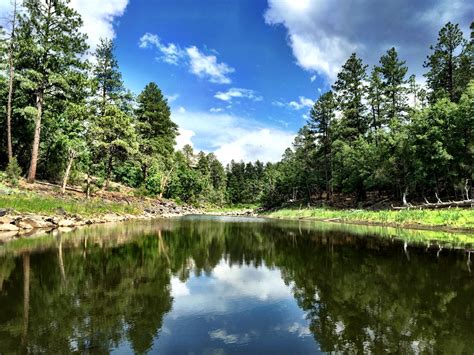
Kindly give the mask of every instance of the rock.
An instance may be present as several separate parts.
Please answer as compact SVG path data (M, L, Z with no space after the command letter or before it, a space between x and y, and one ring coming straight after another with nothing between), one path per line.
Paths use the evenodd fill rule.
M53 225L58 225L58 224L61 219L62 218L58 217L54 216L55 217L49 217L44 220L52 224Z
M18 231L19 229L20 228L13 224L3 223L5 224L0 224L0 231Z
M30 225L31 224L26 223L21 220L20 220L16 222L17 227L21 229L23 229L30 230L34 228Z
M15 222L15 219L11 217L7 216L4 216L0 217L0 224L10 224Z
M115 222L122 221L123 219L123 217L118 215L109 213L109 214L104 215L103 218L106 222Z
M68 219L60 219L57 225L60 227L74 227L76 225L76 221Z
M8 209L2 208L0 208L0 217L4 217L8 212Z
M28 217L21 219L20 224L24 225L28 225L32 228L50 228L54 226L53 223L47 220L43 220L42 218ZM20 226L20 228L29 229L31 228L26 227L26 228Z

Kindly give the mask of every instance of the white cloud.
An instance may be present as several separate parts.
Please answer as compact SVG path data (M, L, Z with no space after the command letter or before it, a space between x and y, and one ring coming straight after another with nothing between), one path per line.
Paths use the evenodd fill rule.
M169 103L171 103L177 100L178 99L180 95L178 94L175 94L171 95L167 95L166 98L167 99Z
M216 98L223 101L231 102L233 98L246 98L255 101L261 101L263 98L255 93L255 91L248 89L236 88L232 88L225 92L218 92L213 96Z
M195 133L191 130L184 129L180 127L178 130L178 135L176 139L176 144L175 148L180 151L185 145L189 145L193 146L192 140L191 140L194 135L195 137Z
M288 105L295 110L300 110L304 108L310 108L314 105L314 101L310 99L303 96L300 96L298 101L290 101Z
M83 21L83 27L89 38L88 43L93 51L99 42L100 38L107 38L111 39L115 38L114 23L115 20L123 15L128 4L129 0L101 0L99 5L98 0L72 0L70 4L72 8L73 8L81 14Z
M313 75L310 77L310 81L313 82L316 80L317 76L315 75Z
M213 107L208 110L212 113L218 113L223 111L223 109L221 108L217 108Z
M197 47L193 46L186 49L188 55L190 60L190 71L199 77L204 78L208 78L210 82L223 84L227 84L231 83L231 79L227 75L235 71L235 69L229 66L225 63L217 63L217 57L213 55L206 55L201 52Z
M178 112L181 113L186 113L187 112L185 108L181 106L178 108Z
M410 0L385 0L382 7L379 0L366 0L355 4L350 0L333 1L329 0L268 0L268 7L264 16L265 22L270 25L282 25L286 28L288 42L298 65L309 72L324 75L329 82L333 82L341 66L354 51L370 65L377 64L381 55L392 46L396 47L402 59L406 59L411 71L419 74L424 71L422 64L429 50L429 46L435 42L439 29L448 21L459 23L466 37L469 33L469 27L474 9L474 3L463 0L416 1Z
M94 51L101 38L107 38L111 39L115 38L114 21L123 15L130 0L101 0L99 5L98 0L72 0L70 6L80 14L83 21L83 32L88 35L88 42L91 51ZM0 0L0 25L5 25L4 21L8 16L11 11L11 5L9 0Z
M231 80L228 75L236 70L223 62L218 62L216 55L207 55L193 45L183 49L177 44L173 43L163 44L160 39L156 34L146 33L139 39L139 48L157 48L160 54L158 59L173 65L185 65L191 73L197 76L208 80L213 83L226 84L230 84Z
M182 147L183 142L190 143L198 150L214 151L218 159L225 164L233 160L256 161L256 160L276 162L280 160L285 149L290 145L294 138L294 133L276 128L265 126L258 122L252 121L244 118L223 113L197 112L191 112L181 113L177 111L172 111L172 118L180 127L180 135L178 139Z

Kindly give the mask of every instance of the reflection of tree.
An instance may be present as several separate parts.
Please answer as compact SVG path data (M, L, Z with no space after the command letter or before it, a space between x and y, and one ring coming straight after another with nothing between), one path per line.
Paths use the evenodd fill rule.
M20 259L9 256L0 257L0 350L15 352L27 329L27 351L65 353L76 350L80 352L107 352L127 339L136 353L148 352L161 328L164 315L171 309L170 278L174 274L184 281L192 274L210 274L223 257L229 265L246 265L276 267L280 269L285 283L291 286L294 296L301 308L305 310L314 336L323 351L364 352L412 352L416 349L452 353L467 352L474 347L474 337L470 332L474 315L474 285L460 254L447 254L437 258L421 249L410 249L410 261L404 256L403 245L388 238L382 240L323 228L313 230L306 225L290 223L216 223L184 220L178 223L164 221L159 223L83 229L72 235L59 236L56 245L47 240L33 250L22 248L31 252L26 268L26 253Z

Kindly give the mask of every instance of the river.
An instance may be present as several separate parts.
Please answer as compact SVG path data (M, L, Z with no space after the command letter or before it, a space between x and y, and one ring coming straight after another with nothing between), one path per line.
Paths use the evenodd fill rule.
M461 353L472 353L474 349L474 281L468 252L473 246L448 241L444 243L419 241L423 231L412 232L326 223L277 221L255 218L190 216L182 218L84 227L71 232L58 231L53 234L11 242L0 246L0 353L111 353L210 354L256 353L263 354L303 354L324 352Z

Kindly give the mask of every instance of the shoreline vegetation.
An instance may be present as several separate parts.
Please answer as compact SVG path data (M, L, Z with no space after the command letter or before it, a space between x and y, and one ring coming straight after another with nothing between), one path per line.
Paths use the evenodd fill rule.
M474 244L474 209L455 208L435 210L419 210L415 209L370 211L361 209L335 209L310 207L304 208L285 208L270 210L263 210L257 205L248 205L242 204L233 206L196 208L185 205L179 205L172 201L133 196L133 191L123 192L102 192L91 199L85 199L82 193L59 194L57 187L38 184L33 186L25 184L22 188L10 189L3 185L0 191L0 241L4 243L18 239L26 239L41 232L96 224L134 220L146 220L157 218L177 217L190 214L225 216L241 216L260 217L278 220L301 220L317 222L330 222L334 224L373 226L374 234L378 235L376 227L412 230L420 229L439 232L436 237L441 241L456 240L463 243ZM421 233L417 240L431 241L435 237L427 231L425 238Z
M285 208L261 213L262 217L278 219L285 219L312 220L324 222L330 222L368 225L404 228L411 229L419 229L436 230L454 232L465 232L474 233L474 209L464 209L458 208L434 210L407 209L405 210L388 210L372 211L360 209L354 210L344 209L340 210L320 208L305 208L301 209L291 208Z

